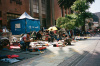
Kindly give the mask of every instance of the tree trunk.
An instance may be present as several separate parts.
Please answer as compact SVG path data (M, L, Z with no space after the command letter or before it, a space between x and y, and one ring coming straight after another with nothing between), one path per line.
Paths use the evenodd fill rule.
M85 35L86 34L85 27L85 18L84 21L84 25L82 27L82 32L83 30Z
M62 17L64 16L63 13L63 7L61 7L61 11Z

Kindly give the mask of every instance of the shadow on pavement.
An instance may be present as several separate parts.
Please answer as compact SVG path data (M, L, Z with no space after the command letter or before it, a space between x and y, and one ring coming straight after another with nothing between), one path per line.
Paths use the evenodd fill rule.
M98 52L93 51L92 53L91 53L87 51L85 51L81 54L77 52L76 51L75 49L71 48L69 48L69 50L75 52L72 56L68 58L58 65L56 66L100 66L100 51Z
M0 60L0 65L5 66L15 66L16 64L16 66L22 63L25 63L29 60L37 58L48 53L52 53L48 50L47 49L44 53L40 53L38 50L38 53L34 52L27 52L23 51L25 52L20 52L8 51L0 50L0 54L5 55L19 55L19 57L24 57L24 59L18 62L11 64L12 63L1 62Z

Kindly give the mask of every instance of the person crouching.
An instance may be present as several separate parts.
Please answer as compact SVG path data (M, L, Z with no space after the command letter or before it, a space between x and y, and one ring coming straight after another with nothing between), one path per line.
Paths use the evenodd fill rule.
M29 45L32 40L30 40L30 33L26 33L28 34L25 34L22 38L21 42L23 42L22 46L24 51L26 50L26 52L29 48Z

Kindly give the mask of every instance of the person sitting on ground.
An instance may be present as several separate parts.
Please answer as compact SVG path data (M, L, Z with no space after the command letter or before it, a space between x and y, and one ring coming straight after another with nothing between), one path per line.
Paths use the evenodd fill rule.
M45 33L45 41L48 41L49 37L49 30L46 30ZM49 40L49 42L50 42L50 41Z
M59 30L58 34L58 38L57 41L62 40L62 34Z
M57 39L57 30L54 30L54 37L56 41Z
M65 33L63 33L62 38L64 41L63 45L65 45L63 46L67 45L68 42L68 45L71 45L71 39L69 39L69 35L68 37Z
M38 31L36 36L38 40L39 38L39 40L42 39L41 31Z
M28 33L23 36L21 41L23 41L24 42L22 46L23 48L23 50L29 49L29 45L31 41L32 41L34 40L30 40L30 33Z
M37 36L36 31L34 31L33 33L32 31L31 38L33 38L33 40L37 40L36 34Z
M24 41L23 40L24 34L21 34L20 41L21 49L23 50Z
M62 40L66 40L64 39L68 38L66 34L64 32L62 35Z
M44 31L46 32L46 35L49 35L49 30Z

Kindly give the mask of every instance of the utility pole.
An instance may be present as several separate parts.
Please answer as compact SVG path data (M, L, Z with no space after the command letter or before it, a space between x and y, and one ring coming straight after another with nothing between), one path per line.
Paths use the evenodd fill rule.
M41 3L42 0L38 0L39 2L38 6L39 4L39 15L40 23L41 27L40 25L41 29L43 27L42 20L42 3L41 5L42 1Z

